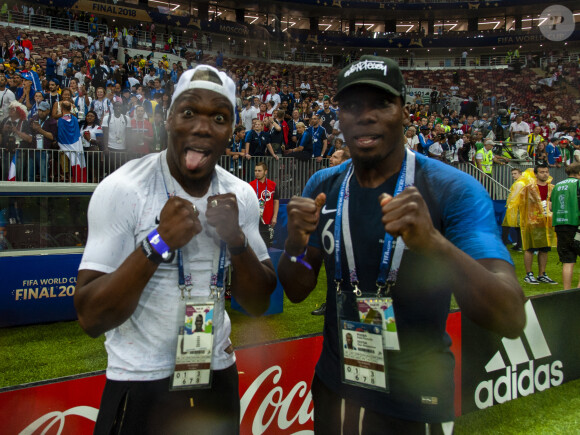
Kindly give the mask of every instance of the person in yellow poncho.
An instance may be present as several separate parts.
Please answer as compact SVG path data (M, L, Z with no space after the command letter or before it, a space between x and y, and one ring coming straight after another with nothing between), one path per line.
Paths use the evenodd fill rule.
M550 204L551 191L555 187L551 184L552 178L549 173L549 167L545 164L539 164L533 169L527 169L520 179L525 184L509 204L507 214L513 219L514 207L519 213L520 227L524 252L524 264L526 271L525 282L529 284L537 284L541 283L558 284L547 276L545 272L547 263L548 253L552 246L556 246L556 236L552 224L552 214ZM538 251L538 266L539 272L536 279L532 271L532 266L534 251Z
M526 181L522 177L522 172L519 168L514 168L510 171L514 181L510 189L510 192L506 201L506 208L507 208L502 225L502 239L505 244L509 244L508 235L511 235L511 239L513 243L512 249L518 252L522 252L522 245L521 234L519 230L519 211L517 206L512 206L514 199L517 198L522 188L526 185Z

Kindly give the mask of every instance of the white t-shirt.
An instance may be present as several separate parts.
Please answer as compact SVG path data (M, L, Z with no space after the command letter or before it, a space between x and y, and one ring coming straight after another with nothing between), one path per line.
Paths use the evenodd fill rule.
M68 59L63 57L62 59L57 60L57 75L64 76L68 63Z
M241 116L242 122L245 127L248 131L252 129L252 120L258 116L256 115L260 112L258 111L260 110L255 107L251 106L250 107L249 109L244 108L241 113Z
M525 122L523 121L519 123L515 122L511 123L510 128L510 133L514 132L512 131L526 132L526 135L518 135L513 137L513 142L520 144L527 144L528 140L527 135L531 134L530 133L530 130L529 125Z
M128 256L132 254L149 232L157 227L156 221L168 199L161 168L169 175L165 151L128 162L103 180L97 187L91 199L88 212L89 236L79 269L111 273L118 269ZM107 379L115 380L155 380L170 376L174 367L179 327L183 325L183 318L178 315L181 303L177 279L177 262L175 258L172 263L162 263L145 287L136 309L130 318L120 326L107 332L105 345L108 355ZM189 200L197 207L203 231L182 248L186 278L190 273L193 286L192 294L199 296L209 296L210 278L215 250L220 248L216 231L206 222L207 197L213 192L220 193L235 192L239 209L239 223L247 238L249 244L261 262L269 258L266 247L259 233L258 227L260 212L255 193L249 185L216 165L211 187L202 199L189 196L171 176L168 181L170 190L176 189L177 196ZM228 315L224 310L223 324L215 324L215 350L213 358L213 369L219 370L227 368L235 362L235 354L224 351L231 345L229 338L231 324Z
M449 145L449 147L446 153L447 160L451 162L459 162L459 158L458 151L463 148L463 139L458 139L457 138L454 149L452 145Z
M81 140L84 148L88 148L92 145L91 144L85 137L84 132L88 131L90 135L90 140L96 140L98 136L102 136L102 129L99 125L95 125L93 126L85 126L80 130L81 136Z
M0 91L0 121L4 120L8 116L9 112L9 106L11 102L15 100L15 94L6 86L4 91Z
M77 80L78 81L79 85L85 85L85 77L86 77L83 73L79 71L80 72L75 73L75 76L74 76Z
M156 75L150 76L152 75L148 74L144 77L143 81L143 85L146 86L148 86L149 82L153 81L157 78Z
M274 110L280 105L281 101L280 96L277 94L268 94L268 95L266 98L266 103L267 103L271 100L275 101Z
M339 138L343 140L343 144L347 145L344 143L345 139L343 133L340 128L340 121L337 119L335 123L334 122L333 130L335 130L339 131L339 134L334 137Z
M444 151L440 143L439 142L435 142L429 146L429 152L434 155L437 156L438 156L442 155Z
M113 114L110 115L112 116L106 115L102 122L102 127L109 127L108 136L108 148L121 151L126 149L126 145L125 141L126 137L126 128L130 126L130 122L127 116L122 115L118 118Z
M128 81L131 87L133 87L139 84L140 84L139 80L133 77L129 77L128 80Z
M417 147L419 143L419 139L417 135L415 135L411 138L409 138L405 136L405 147L410 149L413 150L417 150Z

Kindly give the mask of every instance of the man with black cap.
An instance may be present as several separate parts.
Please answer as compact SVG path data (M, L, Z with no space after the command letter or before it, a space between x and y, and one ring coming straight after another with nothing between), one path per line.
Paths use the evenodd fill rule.
M428 156L428 151L429 145L428 145L430 129L428 125L425 124L420 126L420 131L418 137L419 141L418 152L419 152L427 156Z
M404 148L403 124L410 115L404 106L405 84L397 62L387 58L365 56L339 72L337 97L340 105L340 124L353 161L314 173L300 198L294 197L288 205L288 235L278 269L278 275L290 300L299 303L315 288L319 271L324 260L328 286L323 348L311 388L314 405L314 429L317 434L368 433L451 433L454 419L453 355L445 328L452 292L466 316L482 326L509 337L518 337L525 325L524 296L518 283L510 257L499 237L489 196L475 179L449 166ZM357 339L357 350L344 348L348 333Z
M92 197L88 213L89 235L78 275L75 302L81 327L94 338L105 332L108 357L107 380L94 433L158 434L163 433L206 433L235 434L239 432L240 406L235 358L230 340L230 320L224 309L224 279L228 265L233 268L231 279L232 294L248 313L258 316L268 308L270 295L276 285L276 275L258 230L260 210L255 194L250 186L216 165L231 137L234 125L235 83L225 74L205 64L183 73L175 89L167 123L168 149L128 163L100 182ZM198 313L212 319L211 329L192 335L192 326Z

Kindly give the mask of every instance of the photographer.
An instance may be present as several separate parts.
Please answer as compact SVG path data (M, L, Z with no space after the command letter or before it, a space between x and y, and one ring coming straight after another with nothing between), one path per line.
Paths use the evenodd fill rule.
M455 130L448 134L447 144L448 142L448 148L445 154L447 162L455 166L460 162L460 151L463 146L463 138L462 140L463 132L460 130Z
M448 134L445 133L441 124L437 124L432 131L431 135L431 139L427 142L428 148L428 153L429 157L437 159L445 162L445 153L449 146L447 142Z
M475 165L474 161L474 157L477 150L476 149L474 144L473 144L469 135L462 135L462 147L458 151L459 163L470 163Z

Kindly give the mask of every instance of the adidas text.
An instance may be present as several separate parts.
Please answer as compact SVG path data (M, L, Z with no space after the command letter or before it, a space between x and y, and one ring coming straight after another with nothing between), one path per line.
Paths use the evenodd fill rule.
M559 360L554 361L550 364L543 364L534 369L534 360L529 360L528 367L518 372L508 365L505 370L505 374L494 380L483 381L477 386L474 397L476 405L480 410L494 405L494 403L503 403L521 396L527 396L537 391L542 391L554 386L558 386L562 384L564 378L562 370L563 366L562 362Z

